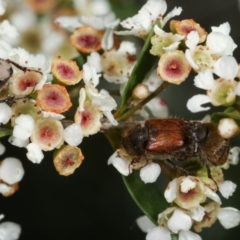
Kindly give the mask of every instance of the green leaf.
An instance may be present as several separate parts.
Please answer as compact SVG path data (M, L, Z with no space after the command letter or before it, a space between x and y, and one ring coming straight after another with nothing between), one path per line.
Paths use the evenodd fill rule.
M169 205L163 196L157 189L153 184L146 184L141 180L139 175L139 171L133 171L133 173L126 177L124 175L123 178L124 182L130 194L136 203L147 217L154 223L157 225L158 214L164 211Z
M176 234L172 234L171 236L172 240L178 240L178 235Z
M120 106L120 109L124 107L127 101L132 94L132 92L135 86L143 81L149 71L150 71L158 57L153 55L149 52L151 48L151 38L154 34L153 28L147 38L138 58L127 84L125 88Z
M11 129L13 128L8 128L0 127L0 138L7 136L10 136L11 135L13 130Z

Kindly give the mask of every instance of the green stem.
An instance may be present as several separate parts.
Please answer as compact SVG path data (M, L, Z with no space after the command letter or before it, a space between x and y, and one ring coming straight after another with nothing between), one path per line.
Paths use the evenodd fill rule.
M169 83L165 81L157 88L157 89L146 98L128 111L119 117L118 116L117 121L123 121L127 119L133 115L136 111L140 109L147 103L155 97L160 93L167 87Z

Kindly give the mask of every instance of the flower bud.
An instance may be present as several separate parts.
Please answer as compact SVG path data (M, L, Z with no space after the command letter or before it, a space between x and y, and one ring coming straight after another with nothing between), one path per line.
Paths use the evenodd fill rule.
M219 134L224 138L229 139L227 138L231 138L233 137L239 133L239 127L238 125L233 119L229 118L224 118L219 121L218 128Z
M147 85L143 84L138 84L133 90L132 95L134 99L138 100L142 100L146 98L149 94L149 90Z

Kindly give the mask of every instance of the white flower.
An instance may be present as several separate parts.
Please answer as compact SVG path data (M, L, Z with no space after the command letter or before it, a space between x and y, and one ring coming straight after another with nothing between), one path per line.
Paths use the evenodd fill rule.
M219 220L223 227L227 229L232 228L238 225L239 225L240 221L240 214L239 210L235 209L231 207L227 207L225 208L220 208L217 216L218 220Z
M163 16L167 9L167 6L165 0L150 0L137 12L139 13L135 15L126 19L120 23L124 28L125 28L130 30L116 32L117 34L122 35L134 35L142 37L146 36L150 31L152 27L158 19L161 21L162 26L172 17L180 14L182 9L180 8L176 8L171 12L168 14L164 20L162 20L162 16Z
M146 236L146 240L171 240L171 235L169 230L163 227L158 226L153 228L148 232Z
M34 142L31 143L26 146L26 147L28 151L26 155L27 155L27 157L31 162L36 163L37 163L37 164L41 162L44 157L44 156L40 147L39 146L39 145Z
M232 182L227 180L228 181L225 181L221 183L218 184L219 190L223 197L227 199L234 193L237 186L236 184Z
M101 74L97 74L97 70L92 66L88 63L85 63L83 66L83 79L86 85L87 84L92 84L95 88L98 85L100 76L101 76Z
M168 221L167 224L169 228L172 232L177 233L181 230L185 230L186 231L190 229L192 225L192 221L191 217L187 214L185 213L181 210L177 208L176 208L173 213L173 214Z
M142 231L147 233L148 232L153 228L156 226L148 217L144 215L145 216L142 216L138 218L137 218L136 222L138 226Z
M127 176L131 173L132 173L132 169L129 166L131 162L131 160L123 159L119 157L118 158L118 154L116 150L110 157L108 160L108 165L113 164L113 165L122 175Z
M73 146L77 146L82 142L83 136L81 128L78 124L74 123L64 129L64 134L63 132L64 139L69 145Z
M161 169L159 164L151 162L151 163L148 164L142 168L141 168L140 172L140 176L141 180L145 183L152 183L156 181L161 172Z
M5 103L0 103L0 124L5 124L10 120L12 113L12 109Z
M161 118L167 118L169 114L168 108L166 102L159 97L156 97L154 98L146 104L146 106L150 111L154 117Z
M8 20L3 20L5 21L1 22L0 27L0 37L15 38L18 36L18 33L15 27L10 24Z
M87 58L88 67L89 66L93 66L91 67L95 68L96 72L98 73L102 71L101 61L101 57L99 53L97 52L92 52Z
M82 26L82 25L79 21L79 17L75 16L61 16L56 19L55 18L55 23L61 27L66 29L72 32L77 28Z
M0 225L0 239L3 240L15 240L19 239L21 231L21 226L13 222L5 221L7 222L2 222Z
M8 140L12 145L22 148L20 147L26 147L29 143L29 139L22 140L13 136L14 135L11 135Z
M210 49L212 53L217 54L221 56L226 55L232 55L232 54L234 50L237 46L229 35L230 31L230 26L228 22L222 24L218 27L212 27L212 32L208 34L206 42L206 44Z
M3 160L0 166L0 179L1 179L8 184L14 184L18 182L22 179L24 174L24 170L21 162L17 159L12 157L8 157Z
M15 121L15 125L13 131L13 136L21 140L27 140L31 135L33 131L34 125L34 120L30 115L26 114L22 114L16 118Z
M210 97L206 95L198 94L196 95L195 95L187 101L187 107L191 112L195 113L201 111L206 111L210 109L210 107L205 107L201 106L202 104L209 103L210 101Z
M200 204L199 206L195 207L197 208L191 209L191 218L194 220L198 222L202 221L202 220L206 213L205 212L204 206L203 208Z

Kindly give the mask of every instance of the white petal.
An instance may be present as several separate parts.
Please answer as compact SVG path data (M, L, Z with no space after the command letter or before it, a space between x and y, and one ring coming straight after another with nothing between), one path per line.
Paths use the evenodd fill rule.
M9 52L11 51L12 47L6 42L2 40L0 40L0 58L4 59L8 59L9 57Z
M177 233L181 230L185 230L186 231L190 229L192 225L192 221L190 216L185 213L181 210L176 208L173 213L173 214L170 218L167 223L169 228L172 232Z
M202 89L209 90L213 89L216 84L215 79L214 81L213 75L211 71L212 70L207 69L207 70L201 72L194 78L194 82L195 86Z
M160 35L165 33L165 31L164 31L157 25L155 25L154 28L154 32L156 35Z
M0 155L3 155L6 149L6 148L0 141Z
M163 118L167 118L169 114L168 108L166 103L159 97L156 97L154 98L146 104L147 107L151 112L154 117Z
M169 183L164 193L164 196L167 201L168 202L170 203L174 201L174 200L177 196L177 178L174 179L170 182Z
M144 215L145 216L142 216L138 218L137 218L136 222L138 226L142 231L146 233L148 232L155 227L157 226L148 218L148 217Z
M92 52L87 58L87 63L91 66L95 68L97 72L101 72L102 70L101 61L101 57L99 53L97 52Z
M110 29L110 28L106 30L101 41L101 47L105 50L110 50L113 46L114 41L113 34L113 29Z
M211 100L209 96L201 94L197 94L199 95L196 95L189 99L187 103L187 107L190 111L194 113L197 112L202 111L206 111L210 109L210 107L203 107L200 105L211 102Z
M87 84L91 83L95 86L97 86L99 82L99 77L102 75L98 74L97 75L97 70L92 66L91 66L87 63L86 62L83 66L83 79L86 85Z
M152 229L147 233L146 238L146 240L171 240L171 235L168 229L167 229L163 227L156 227Z
M228 159L229 157L230 164L235 165L237 165L239 161L239 159L240 147L236 146L232 148L231 147L229 155Z
M68 143L69 145L73 146L77 146L82 142L83 136L81 128L79 124L73 123L64 129L63 135L64 137L64 141Z
M223 182L219 184L218 183L219 190L223 197L227 199L235 192L237 185L234 183L228 180L227 180Z
M117 126L118 124L118 123L115 119L113 115L110 111L103 111L103 113L107 118L109 121L113 126Z
M218 75L220 77L228 80L229 79L233 79L236 77L238 70L238 64L234 57L230 56L223 56L215 62L214 67L214 73Z
M195 62L193 58L192 59L192 54L190 49L187 49L185 52L185 56L192 68L196 69L196 71L199 67Z
M184 231L183 230L179 231L179 233L178 240L202 240L202 238L197 234L190 231Z
M187 36L187 40L185 42L186 46L190 49L192 50L196 47L199 42L199 35L197 31L191 31Z
M7 222L2 222L0 225L0 239L3 240L15 240L19 239L21 231L21 226L13 222L9 222L5 221Z
M113 165L122 175L127 176L132 172L132 169L129 167L130 163L130 162L119 157L116 157L112 159L112 163Z
M117 157L118 153L118 150L116 150L110 157L108 160L107 164L109 165L113 163L113 159Z
M220 198L214 191L209 188L205 186L205 191L204 192L207 197L220 204L222 203Z
M211 27L213 33L214 32L219 32L225 35L229 35L230 33L231 27L230 29L230 24L227 22L226 22L222 24L218 27Z
M5 158L1 163L0 168L0 179L1 179L8 184L14 184L18 182L23 178L24 172L24 170L21 161L17 159L12 157L7 157L9 158Z
M79 22L79 18L76 16L60 16L62 17L58 17L55 21L55 23L63 28L64 28L70 31L74 31L77 28L83 25Z
M5 13L7 2L6 4L6 0L1 0L0 3L0 15L3 15Z
M205 215L205 211L204 207L203 207L200 205L195 208L191 210L191 218L196 221L198 222L202 221L202 220Z
M166 52L172 51L177 49L180 43L181 42L175 42L173 43L167 47L163 47L163 48L165 51Z
M127 53L131 55L135 55L137 50L135 44L133 42L127 41L122 41L118 50L119 54L120 53L126 54Z
M182 10L182 8L180 7L176 7L166 15L163 20L162 25L163 26L170 20L168 19L174 18L172 17L177 16L181 14Z
M12 145L22 148L20 147L26 147L29 143L29 139L22 140L13 136L14 135L11 135L8 140Z
M12 186L9 185L4 183L0 183L0 193L4 195L5 194L9 193L11 190Z
M28 144L26 147L28 151L26 155L27 155L27 157L31 162L39 164L41 162L44 157L44 156L41 149L36 143L32 142L33 143Z
M84 111L84 103L86 99L86 92L85 88L81 88L79 94L79 111Z
M228 207L224 208L220 208L217 216L219 220L223 227L227 229L232 228L238 225L239 225L240 221L240 214L239 210L235 209L231 207Z
M0 123L5 124L10 120L12 113L12 109L5 103L0 103Z
M141 180L145 183L152 183L156 181L161 172L161 168L160 168L159 164L155 163L152 162L152 163L146 165L145 167L141 168L140 172L140 176Z
M10 24L8 20L5 20L1 22L0 27L0 34L1 36L5 36L9 38L13 38L12 39L17 37L19 35L16 28Z

